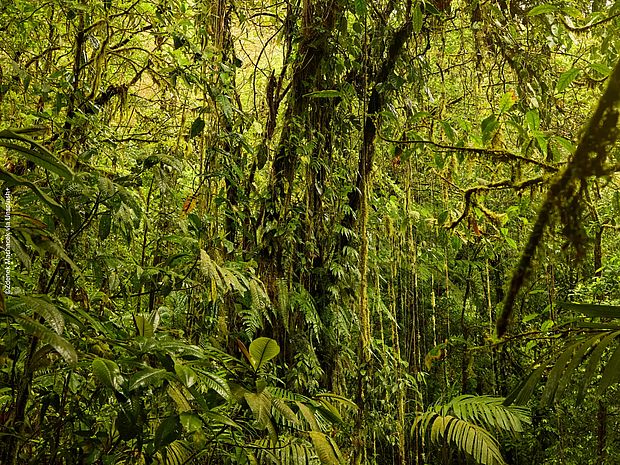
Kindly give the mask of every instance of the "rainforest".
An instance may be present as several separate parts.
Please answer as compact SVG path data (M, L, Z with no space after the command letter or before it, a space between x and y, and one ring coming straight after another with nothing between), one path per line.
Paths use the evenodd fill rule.
M620 0L2 0L0 14L0 465L144 464L179 465L615 465L620 461Z

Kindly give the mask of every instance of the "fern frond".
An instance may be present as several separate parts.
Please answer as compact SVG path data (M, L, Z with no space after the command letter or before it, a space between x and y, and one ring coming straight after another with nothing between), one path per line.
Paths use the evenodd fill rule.
M262 309L255 307L251 306L246 308L241 308L238 313L241 318L241 325L245 333L252 341L255 337L258 331L264 327L264 322L265 314Z
M182 465L186 463L192 452L190 445L187 441L177 440L166 446L165 450L158 452L155 456L155 463L165 465Z
M322 325L321 320L319 316L312 295L301 285L291 294L290 298L292 310L304 316L305 323L312 331L315 337L318 339Z

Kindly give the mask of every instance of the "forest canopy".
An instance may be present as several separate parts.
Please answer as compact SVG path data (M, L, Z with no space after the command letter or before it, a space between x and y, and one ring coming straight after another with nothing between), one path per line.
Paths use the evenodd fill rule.
M16 0L0 3L0 177L3 210L0 323L0 464L274 464L281 465L614 464L620 456L618 385L620 378L620 268L619 229L620 1L403 0Z

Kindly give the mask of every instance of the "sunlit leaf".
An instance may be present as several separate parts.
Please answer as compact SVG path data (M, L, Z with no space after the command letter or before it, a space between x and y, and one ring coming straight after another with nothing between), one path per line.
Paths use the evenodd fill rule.
M562 92L570 85L580 72L580 69L576 68L571 68L571 69L561 74L558 80L556 87L556 92Z
M120 386L123 382L123 378L121 374L120 369L114 361L97 357L92 363L92 367L93 373L99 382L110 389L119 390Z
M340 91L336 90L320 90L322 91L317 91L310 93L304 95L304 97L315 98L334 98L341 97L342 95Z
M278 355L280 351L280 348L276 341L272 339L264 337L261 337L254 340L249 346L250 360L255 370L258 371L265 363Z
M528 13L528 16L533 16L550 13L554 12L558 10L558 7L554 5L550 4L544 4L533 7Z
M157 383L165 377L167 372L165 369L158 369L147 367L132 375L129 379L129 383L128 390L131 391L147 386Z

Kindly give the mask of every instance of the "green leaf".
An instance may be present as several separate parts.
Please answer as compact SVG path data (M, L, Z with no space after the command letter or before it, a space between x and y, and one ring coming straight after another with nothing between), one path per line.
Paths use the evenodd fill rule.
M549 374L541 400L542 405L549 405L555 394L558 385L569 361L572 359L573 355L576 351L579 352L579 348L583 345L585 341L580 341L571 345L563 351L556 361L553 368Z
M336 90L320 90L322 91L317 91L309 93L304 95L304 97L313 98L334 98L341 97L342 95L340 91Z
M319 426L314 414L310 408L305 404L299 401L295 401L296 405L298 406L299 410L309 426L312 431L320 431Z
M205 122L201 117L197 117L193 122L191 126L190 133L190 138L193 138L199 135L203 131L205 126Z
M237 429L241 430L243 428L239 424L227 416L212 411L208 411L204 413L204 417L212 421L217 424L230 426Z
M544 134L539 132L540 131L535 131L536 134L534 134L535 139L538 144L540 151L543 156L547 156L548 144L548 139Z
M253 340L249 347L250 361L257 372L265 363L278 355L280 351L280 348L276 341L272 339L264 337Z
M539 114L537 110L530 110L526 113L525 118L525 120L527 128L531 131L536 131L539 129L540 123L540 119Z
M599 342L603 335L602 333L599 333L590 338L585 340L577 349L566 369L558 385L555 395L555 399L561 399L564 391L572 378L572 374L576 367L581 364L587 351L594 347Z
M147 367L135 373L130 377L128 390L132 391L158 382L166 376L167 372L165 369L156 369L149 367Z
M326 398L334 400L338 402L342 405L355 411L358 411L358 406L352 401L346 397L331 393L322 393L315 396L320 399L322 398Z
M28 333L34 336L53 347L63 358L70 366L76 366L78 359L77 354L72 344L55 332L42 325L42 324L26 316L18 315L17 320L24 330Z
M183 364L178 361L176 361L174 366L175 372L182 383L185 387L190 387L196 383L197 377L196 372L189 367Z
M535 388L547 366L547 363L543 363L535 370L506 398L505 403L507 405L514 403L518 405L524 405L531 397Z
M582 314L588 317L597 318L620 318L620 306L595 304L579 304L564 302L558 302L558 306L570 311L574 311Z
M591 63L590 66L591 69L599 73L604 77L608 76L611 72L611 68L604 64L600 63Z
M0 169L0 180L5 181L5 187L11 187L17 185L22 185L31 189L52 211L68 228L71 224L71 217L68 211L61 205L42 191L40 188L31 182L24 179L18 176L8 172L1 168Z
M481 127L483 143L488 142L491 138L494 132L499 126L499 121L495 115L491 114L491 115L484 119L481 123Z
M0 132L0 145L18 152L31 162L62 177L73 178L72 170L59 160L47 149L33 140L23 135L24 131L16 131L7 129ZM9 142L8 141L12 140L18 141L29 145L29 147L25 147L21 145Z
M153 325L149 320L148 316L142 314L138 314L133 316L135 328L138 336L148 337L152 337L154 334L154 329Z
M190 433L193 432L198 431L202 429L202 419L198 415L191 413L184 412L180 414L180 421L182 426L184 430Z
M554 12L558 10L558 7L554 5L548 4L542 4L544 5L539 5L533 8L528 12L528 16L533 16L550 13Z
M261 393L245 392L244 398L253 413L259 427L260 428L267 428L270 422L271 398L266 390Z
M7 311L15 316L24 315L27 310L31 310L45 319L45 320L57 334L61 335L64 328L64 318L62 314L55 305L50 302L47 296L40 297L26 296L10 297L7 300Z
M223 398L230 401L231 395L230 388L224 379L220 377L213 373L207 372L201 372L203 376L202 381L206 387L213 390Z
M558 80L556 87L556 92L563 92L567 88L580 72L580 69L576 68L571 68L571 69L561 74Z
M472 422L449 415L439 414L433 411L429 411L417 415L412 431L424 435L428 435L432 443L441 447L447 443L473 458L479 463L485 465L506 465L499 449L499 442L487 430Z
M232 117L233 109L229 99L225 94L218 94L215 99L218 105L222 111L226 119L230 120Z
M597 344L595 349L592 352L590 356L584 373L582 382L577 397L577 402L582 402L585 396L586 388L592 378L597 367L601 361L601 357L609 345L620 335L620 331L616 331L604 336L602 340Z
M326 400L319 400L320 405L316 406L316 412L321 416L326 419L333 424L337 424L342 423L343 419L337 409L330 403Z
M456 139L456 136L454 131L452 127L448 121L443 120L441 123L443 129L447 137L450 142L454 143Z
M423 15L420 4L418 1L413 11L412 18L413 33L418 33L422 30L423 24Z
M182 426L178 415L173 415L163 420L155 432L154 441L154 447L156 451L160 450L180 438L182 430Z
M556 143L561 147L568 153L571 154L575 151L576 146L569 140L561 136L556 135L551 137L551 140Z
M121 374L120 369L114 361L97 357L92 363L92 370L94 375L103 385L116 391L118 391L123 381L123 378Z
M111 229L111 225L112 217L110 213L106 212L100 217L99 222L98 236L101 241L105 240L109 236Z
M45 237L42 237L40 241L36 243L36 244L40 250L44 250L61 259L67 263L77 275L82 276L82 273L75 263L68 255L64 248L57 240Z
M362 17L366 15L367 11L367 7L366 2L365 0L355 0L354 4L355 12L358 17Z
M106 337L111 338L114 336L100 321L71 300L67 297L61 297L57 300L65 305L60 307L66 316L64 317L71 320L81 328L87 327L87 323Z
M515 95L513 91L508 92L504 93L500 100L499 105L499 113L502 114L510 110L513 106L517 100Z
M340 463L336 455L336 453L329 438L323 433L318 431L317 431L311 431L308 433L312 441L315 450L319 459L323 465L339 465Z
M620 379L620 346L615 349L614 353L609 360L601 377L601 381L597 391L597 396L601 396L610 386L617 383Z
M571 17L575 19L581 20L584 16L582 12L577 8L572 6L563 6L561 9L562 12Z

